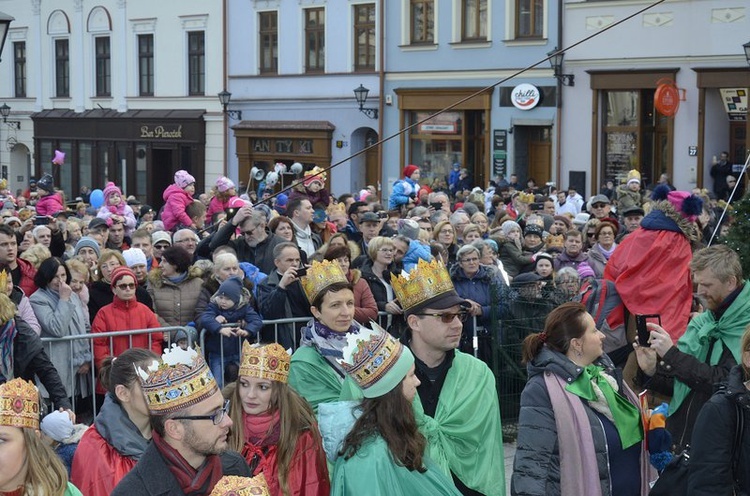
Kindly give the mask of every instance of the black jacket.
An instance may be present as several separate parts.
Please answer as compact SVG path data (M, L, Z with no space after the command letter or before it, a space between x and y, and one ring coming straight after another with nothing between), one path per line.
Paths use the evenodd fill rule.
M209 248L211 252L220 246L229 245L236 251L239 262L248 262L258 267L260 271L266 274L271 274L275 269L273 250L275 246L286 241L282 238L267 231L267 238L254 247L250 247L245 241L244 236L231 241L231 236L238 227L228 221L220 230L211 237Z
M743 383L743 370L741 366L736 366L731 371L727 381L721 384L716 392L700 411L693 432L688 487L688 495L693 496L708 495L712 496L733 495L732 454L735 442L737 414L736 404L740 406L740 410L744 416L744 429L740 445L738 467L740 494L748 494L750 490L750 471L748 467L750 460L750 393Z
M294 318L312 318L312 315L309 304L300 284L297 280L285 288L278 287L281 276L275 268L264 281L258 285L258 302L261 315L264 320L270 320ZM276 341L286 348L295 348L299 345L300 331L307 321L301 321L294 324L278 324L278 334L273 325L265 325L261 332L261 342L268 343Z
M184 496L184 493L180 487L153 443L151 443L135 466L120 482L111 494L117 496ZM236 452L228 451L220 455L223 469L223 475L233 475L251 477L252 473L244 459Z
M13 370L14 377L32 381L36 375L48 391L50 398L57 407L73 409L68 400L66 390L62 383L57 371L48 356L40 338L27 323L17 316L15 319L17 331L13 344L14 365Z

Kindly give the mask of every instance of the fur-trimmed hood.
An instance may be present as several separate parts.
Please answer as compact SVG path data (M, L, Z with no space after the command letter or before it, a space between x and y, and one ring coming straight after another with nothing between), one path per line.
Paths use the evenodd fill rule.
M682 216L669 201L665 200L652 202L652 211L642 220L641 227L648 230L667 230L675 232L679 232L686 236L691 243L698 243L700 240L700 232L696 223L691 222Z
M162 269L158 267L151 270L148 275L147 279L150 284L155 288L159 288L166 284L170 285L174 285L172 282L163 277ZM188 280L194 278L201 278L204 272L199 268L193 265L192 264L188 270L188 277L184 280Z

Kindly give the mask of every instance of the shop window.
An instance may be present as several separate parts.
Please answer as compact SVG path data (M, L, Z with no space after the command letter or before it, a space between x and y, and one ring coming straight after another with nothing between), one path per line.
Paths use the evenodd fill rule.
M462 0L462 6L461 10L462 20L462 41L483 41L487 40L487 0Z
M542 38L544 26L544 0L516 0L516 38Z
M135 159L136 165L136 173L135 182L136 180L135 194L139 200L146 201L147 193L147 146L143 142L136 145Z
M139 82L139 96L154 96L154 34L138 35L138 60Z
M26 44L23 42L13 42L14 64L14 78L15 98L26 98Z
M57 186L64 192L66 200L72 200L77 196L73 189L73 166L67 166L57 167L54 168L57 169L56 182ZM70 141L60 141L57 146L58 149L66 154L66 157L71 157L71 163L74 156L73 143Z
M354 5L354 71L371 71L375 70L376 44L375 22L376 16L376 12L375 3Z
M205 33L202 31L188 32L189 84L189 95L201 96L205 94Z
M70 93L70 78L69 55L69 39L56 39L55 44L55 97L69 97Z
M111 96L111 62L110 37L97 37L95 40L95 61L96 83L96 96L101 97Z
M671 166L671 131L668 118L658 113L654 107L653 89L646 90L606 91L601 92L604 102L601 120L603 136L603 155L602 159L603 179L613 179L616 183L626 178L629 169L638 169L642 177L642 183L646 186L655 184L662 173L669 173Z
M464 158L463 141L463 124L464 112L444 112L443 114L428 120L412 128L409 137L409 163L420 166L422 181L434 188L440 186L439 181L444 182L451 169L453 163L463 163ZM433 112L427 111L413 111L408 114L410 125L423 120Z
M434 0L410 0L410 40L411 44L431 44L435 42L434 33L435 17L434 4Z
M271 12L261 12L259 15L260 33L260 41L259 45L260 49L259 69L262 74L278 74L278 33L277 12L273 11Z
M78 182L81 187L86 186L92 189L94 188L93 173L94 148L92 142L84 141L78 143Z
M324 8L313 8L309 9L305 9L305 55L306 53L305 68L306 72L323 72L325 68L325 12Z

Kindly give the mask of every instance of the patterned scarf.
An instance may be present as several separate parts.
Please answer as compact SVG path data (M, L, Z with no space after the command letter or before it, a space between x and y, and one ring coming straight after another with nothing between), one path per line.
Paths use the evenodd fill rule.
M13 343L17 333L14 319L10 319L2 328L0 331L0 375L7 381L11 380L13 376L14 359L13 354Z
M164 460L169 470L177 481L181 489L186 496L203 496L209 494L221 478L224 473L219 455L210 455L198 470L194 469L184 458L181 454L166 442L157 432L153 430L152 441Z
M317 349L321 356L331 364L340 376L344 377L345 373L336 359L343 358L343 350L347 345L347 336L352 333L359 333L359 324L353 323L346 332L338 332L331 329L317 320L313 319L312 324L304 328L300 346L311 346Z

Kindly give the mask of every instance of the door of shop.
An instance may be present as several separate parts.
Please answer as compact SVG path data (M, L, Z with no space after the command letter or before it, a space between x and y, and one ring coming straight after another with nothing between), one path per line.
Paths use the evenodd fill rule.
M150 195L154 207L158 210L164 204L163 195L165 189L174 182L173 157L173 149L159 148L152 148L152 165L151 169L152 175L150 182L149 180L151 190Z
M528 153L529 177L534 178L538 187L542 187L547 182L551 180L551 163L552 159L551 150L551 127L531 127L529 130Z

